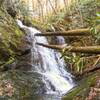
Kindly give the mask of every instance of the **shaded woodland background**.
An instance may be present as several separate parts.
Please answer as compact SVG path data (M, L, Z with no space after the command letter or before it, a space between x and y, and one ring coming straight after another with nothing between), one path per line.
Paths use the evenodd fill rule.
M23 100L29 98L28 100L32 100L30 98L34 98L34 89L35 87L38 91L38 84L39 86L44 85L40 81L39 84L35 83L35 78L37 81L37 73L30 73L28 72L31 68L30 64L29 64L31 56L30 57L30 52L32 47L32 41L28 41L26 38L27 35L24 30L20 29L16 23L16 19L20 19L25 25L34 27L40 30L44 33L51 32L54 34L56 32L66 32L74 30L82 29L86 29L88 28L90 35L86 36L78 36L80 37L72 36L73 37L68 36L64 36L64 38L68 47L72 46L75 47L82 47L95 46L100 47L100 0L0 0L0 55L0 95L1 97L5 97L10 100ZM91 53L78 53L68 52L71 50L67 50L65 53L65 49L64 47L62 51L61 49L62 56L65 60L67 67L67 68L77 79L75 80L79 80L83 78L89 78L83 81L83 83L87 83L79 87L73 92L70 94L66 95L65 99L63 100L81 100L85 97L85 100L99 100L100 98L100 54ZM59 45L54 41L56 40L56 36L47 36L48 41L50 45ZM28 52L29 54L27 54L26 50L30 50ZM98 48L98 52L99 50L100 48ZM32 77L31 79L30 81L30 77ZM27 84L22 84L25 83Z

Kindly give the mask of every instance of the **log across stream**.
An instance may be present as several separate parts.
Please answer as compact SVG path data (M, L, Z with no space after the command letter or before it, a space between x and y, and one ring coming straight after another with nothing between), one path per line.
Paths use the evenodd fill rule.
M59 45L51 45L40 43L36 43L36 44L47 48L59 50L63 50L64 48L64 51L69 52L83 53L89 53L96 54L100 54L100 46L92 46L78 47L71 46Z

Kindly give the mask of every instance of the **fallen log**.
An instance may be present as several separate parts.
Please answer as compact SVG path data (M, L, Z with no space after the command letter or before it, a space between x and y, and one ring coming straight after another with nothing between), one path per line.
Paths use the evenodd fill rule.
M52 49L61 50L63 49L63 46L61 45L51 45L40 43L35 43L38 45L48 48Z
M62 32L63 31L50 32L46 32L41 34L39 33L35 34L35 36L90 36L91 34L89 33L91 33L89 28L85 28L87 29L79 29L66 31Z
M89 53L96 54L100 54L100 46L93 46L79 47L70 46L60 45L51 45L40 43L36 43L36 44L47 48L59 50L63 50L64 48L64 51L68 52L66 51L70 52L83 53Z

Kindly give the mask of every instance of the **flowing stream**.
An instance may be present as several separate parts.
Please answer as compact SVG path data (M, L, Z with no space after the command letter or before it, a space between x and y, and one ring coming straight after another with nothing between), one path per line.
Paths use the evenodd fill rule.
M37 72L41 74L43 77L43 82L44 82L46 86L46 91L47 89L46 93L49 94L53 93L64 94L69 91L69 90L73 88L74 84L72 78L71 79L71 74L66 71L65 68L65 64L63 59L60 59L61 55L59 52L46 48L36 45L36 42L45 43L43 44L48 44L47 38L45 37L37 37L33 36L37 33L41 33L42 34L41 32L33 27L28 27L24 25L23 24L20 20L17 20L17 22L20 27L21 28L25 29L29 34L30 32L32 39L33 37L33 46L31 51L32 55L31 60L32 58L32 65L35 65L32 68L32 70ZM58 43L63 44L65 43L64 38L62 37L57 37L57 39Z

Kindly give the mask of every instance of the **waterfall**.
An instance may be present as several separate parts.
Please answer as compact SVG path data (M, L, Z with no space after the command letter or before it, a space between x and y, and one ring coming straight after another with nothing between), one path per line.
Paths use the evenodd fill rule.
M43 76L43 82L45 83L47 90L46 94L47 93L58 93L63 94L70 90L74 85L73 81L71 77L71 74L66 71L65 68L65 64L63 59L60 59L61 55L61 54L56 51L46 48L36 45L35 43L38 42L46 44L48 44L47 38L45 37L37 37L33 36L37 33L39 33L43 34L40 31L32 27L28 27L24 25L23 24L20 20L17 20L18 25L22 28L28 30L28 31L31 35L31 36L33 39L33 45L31 53L32 51L32 64L34 65L32 69L32 71L35 71L39 73ZM62 37L58 37L58 39L57 39L60 44L64 43L64 38Z

